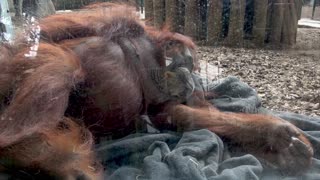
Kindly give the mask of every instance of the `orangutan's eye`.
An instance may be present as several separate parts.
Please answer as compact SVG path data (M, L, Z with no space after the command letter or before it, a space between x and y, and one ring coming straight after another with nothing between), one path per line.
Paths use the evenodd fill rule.
M167 44L167 48L170 48L175 45L174 41L169 41Z

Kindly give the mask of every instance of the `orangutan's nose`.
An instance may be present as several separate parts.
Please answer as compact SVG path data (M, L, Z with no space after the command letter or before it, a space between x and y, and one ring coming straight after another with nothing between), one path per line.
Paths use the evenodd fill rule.
M187 68L190 71L188 72L192 72L194 64L193 63L193 57L191 52L189 48L184 48L181 52L176 54L176 55L172 57L171 61L167 65L168 70L173 71L178 68L181 67ZM168 60L167 58L167 62L169 62Z
M184 85L185 86L185 90L179 95L187 98L190 97L193 92L195 88L195 84L190 71L186 68L184 67L180 67L175 70L177 71L175 71L178 78Z

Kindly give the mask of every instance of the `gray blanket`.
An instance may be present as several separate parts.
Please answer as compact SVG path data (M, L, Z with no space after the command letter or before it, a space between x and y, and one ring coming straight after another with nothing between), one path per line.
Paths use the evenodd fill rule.
M220 96L210 102L221 110L225 111L272 114L294 123L302 130L303 130L313 145L315 154L313 160L313 164L309 171L304 174L299 176L291 177L281 174L279 170L267 166L252 155L242 152L234 152L233 147L224 142L215 134L207 130L202 130L187 132L181 134L173 133L158 133L134 134L122 139L111 142L103 142L97 146L97 151L106 169L106 175L112 180L190 180L209 180L219 179L224 180L228 179L233 180L270 179L274 180L279 179L299 179L303 180L320 179L320 117L311 117L285 112L273 112L266 109L261 106L261 102L254 89L234 77L230 77L208 84L199 77L194 76L199 89L217 92Z

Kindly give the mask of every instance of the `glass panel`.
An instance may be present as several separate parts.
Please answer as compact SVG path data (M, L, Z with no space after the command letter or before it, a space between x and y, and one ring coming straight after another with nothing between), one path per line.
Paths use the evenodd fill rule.
M320 175L320 69L320 0L101 0L0 0L0 179L157 179L314 179L319 179Z

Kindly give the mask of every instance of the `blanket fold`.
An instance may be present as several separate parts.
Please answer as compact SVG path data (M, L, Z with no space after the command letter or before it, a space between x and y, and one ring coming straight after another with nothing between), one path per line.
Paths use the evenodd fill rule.
M194 79L198 81L195 88L216 92L218 97L209 101L222 111L271 114L293 123L304 132L313 145L315 155L314 155L312 167L303 175L291 177L281 174L279 170L267 166L252 155L244 152L237 152L229 145L213 133L207 130L201 130L186 132L182 134L173 133L145 134L137 134L112 142L103 142L97 147L97 151L106 169L106 175L112 180L130 180L128 179L147 180L214 180L218 179L225 180L249 180L259 179L268 180L285 179L289 180L300 179L307 180L320 179L320 117L312 117L286 112L277 112L271 111L262 107L260 99L255 90L235 77L228 77L208 84L200 77L194 74Z

